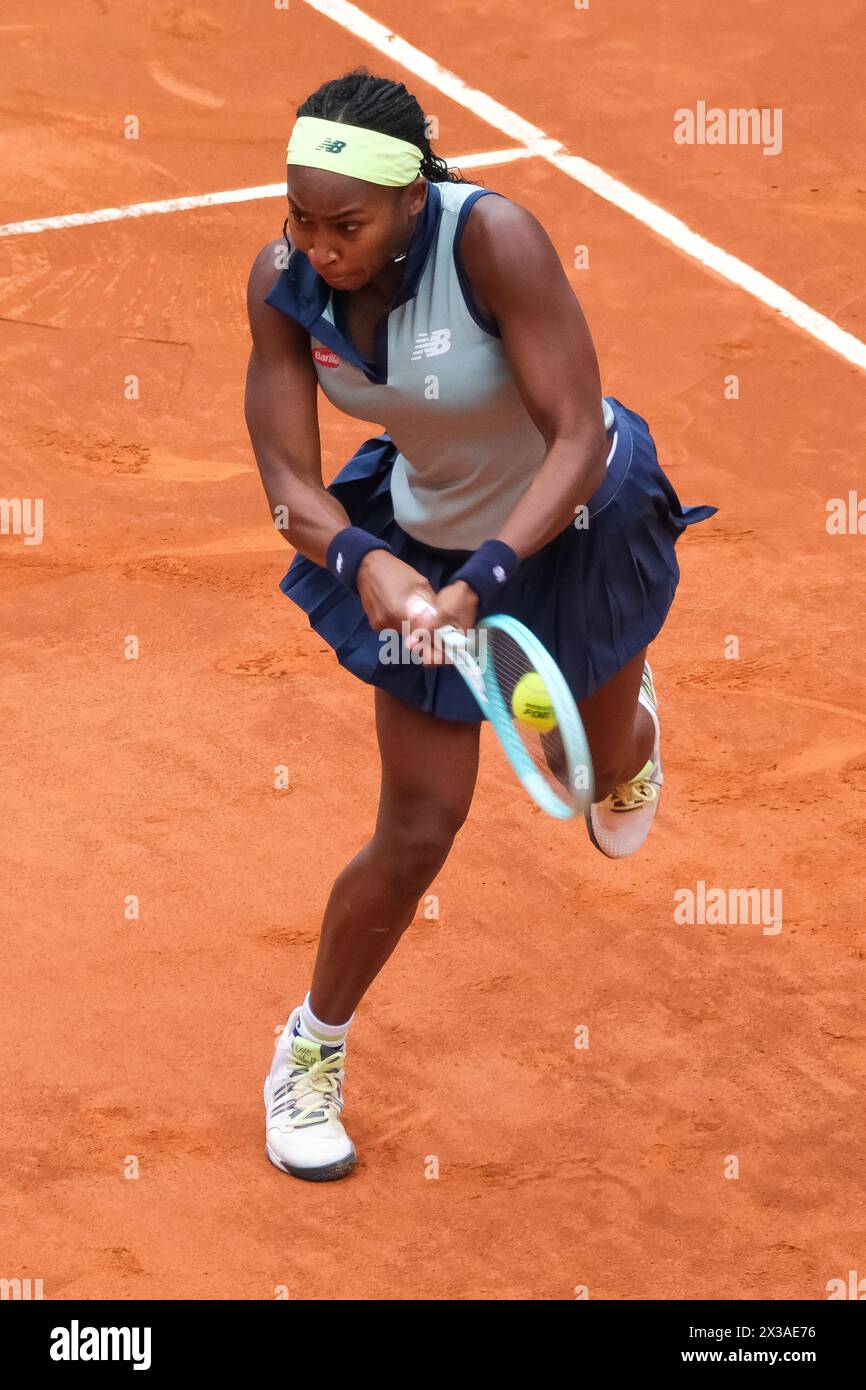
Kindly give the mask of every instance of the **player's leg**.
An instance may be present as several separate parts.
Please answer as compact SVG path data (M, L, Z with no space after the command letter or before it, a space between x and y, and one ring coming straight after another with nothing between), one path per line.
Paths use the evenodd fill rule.
M645 648L578 706L591 751L595 781L595 799L601 801L619 785L636 774L644 765L651 754L654 737L654 726L650 714L638 700L647 652Z
M480 724L438 719L375 689L376 726L381 760L381 785L377 820L373 836L336 879L325 911L310 994L310 1006L317 1019L336 1024L348 1020L368 987L382 968L414 916L419 900L442 867L470 808L477 776Z
M309 1000L294 1009L276 1045L271 1068L264 1085L266 1148L271 1162L290 1175L307 1180L328 1181L345 1177L355 1168L356 1150L342 1123L344 1070L348 1027L355 1008L413 918L419 899L441 868L471 805L478 767L479 725L438 720L376 689L376 723L382 768L379 808L373 837L336 878L325 912Z
M645 648L579 707L592 753L596 781L595 800L589 812L588 827L591 842L608 857L619 858L633 854L642 845L652 825L663 780L659 741L657 701Z

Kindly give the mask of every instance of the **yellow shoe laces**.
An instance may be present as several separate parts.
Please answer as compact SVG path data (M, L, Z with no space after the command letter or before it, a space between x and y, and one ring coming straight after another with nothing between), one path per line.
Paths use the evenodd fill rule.
M288 1122L296 1128L314 1121L309 1118L326 1105L335 1104L338 1112L342 1107L339 1095L340 1089L340 1080L334 1073L339 1072L345 1061L345 1054L336 1054L309 1066L298 1065L291 1068L289 1074L289 1084L291 1099L286 1118L293 1109L300 1112ZM301 1104L302 1098L311 1095L307 1104Z
M617 786L610 795L612 809L618 811L626 811L655 800L658 796L658 785L650 780L648 776L652 769L652 760L650 759L633 778Z

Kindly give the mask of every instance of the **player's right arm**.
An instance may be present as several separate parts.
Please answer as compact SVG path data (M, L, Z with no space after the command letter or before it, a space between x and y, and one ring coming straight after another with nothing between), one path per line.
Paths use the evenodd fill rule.
M324 488L317 405L317 378L310 352L309 333L300 325L263 301L277 279L277 253L286 244L281 240L268 243L255 258L248 282L247 307L252 339L245 391L245 419L272 517L289 544L316 563L324 567L329 543L337 532L351 524L343 506Z
M277 251L286 244L277 240L265 246L255 259L248 283L247 307L252 339L245 394L245 418L271 514L291 545L318 565L325 567L328 547L335 534L351 524L347 512L323 484L317 404L317 378L310 353L310 341L308 331L263 301L276 280ZM395 556L379 548L362 557L356 584L367 617L375 630L394 627L399 630L413 595L420 593L431 602L434 596L428 580Z

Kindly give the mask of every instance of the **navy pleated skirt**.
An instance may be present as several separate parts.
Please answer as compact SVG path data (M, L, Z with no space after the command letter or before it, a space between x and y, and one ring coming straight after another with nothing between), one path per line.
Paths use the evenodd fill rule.
M488 607L479 607L478 619L493 611L515 615L540 638L559 664L578 703L590 695L659 634L671 605L680 576L674 545L686 527L714 515L715 506L684 507L661 467L647 422L613 398L608 398L615 415L616 447L604 481L588 503L588 523L584 529L570 522L561 533L526 559ZM339 663L358 678L438 717L476 723L485 717L455 668L379 660L389 649L369 624L359 597L345 588L328 570L297 553L279 588L307 613L311 627L334 649ZM366 440L327 488L342 504L352 523L388 541L397 556L426 577L435 592L443 588L470 552L429 547L406 533L394 518L389 479L397 449L388 434Z

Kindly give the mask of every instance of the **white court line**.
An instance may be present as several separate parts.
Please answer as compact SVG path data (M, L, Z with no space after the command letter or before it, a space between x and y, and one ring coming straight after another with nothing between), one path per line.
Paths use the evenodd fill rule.
M284 181L280 183L105 208L82 212L21 221L0 225L0 237L9 237L121 220L156 214L165 214L205 207L286 196L286 185ZM487 167L533 156L533 151L524 145L519 147L472 154L447 159L450 165L460 168Z
M683 222L586 159L569 154L563 145L488 95L467 85L462 79L370 17L347 0L303 0L307 4L384 53L501 132L521 141L521 148L465 156L447 161L464 168L494 165L525 157L540 157L649 228L678 249L778 313L852 364L866 371L866 345L761 272L707 240ZM138 217L283 196L283 183L108 208L0 225L0 238Z
M340 25L506 135L522 143L531 152L643 224L691 258L710 269L784 317L852 364L866 371L866 345L768 277L693 231L689 226L586 159L572 154L560 143L487 94L466 84L461 78L363 12L348 0L304 0L310 7Z

